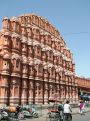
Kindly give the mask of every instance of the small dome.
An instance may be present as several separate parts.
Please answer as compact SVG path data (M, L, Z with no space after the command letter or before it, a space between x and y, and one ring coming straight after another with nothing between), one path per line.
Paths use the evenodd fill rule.
M18 22L18 18L14 16L11 18L11 22L12 21Z
M28 13L26 14L23 15L25 16L30 16L30 14Z
M10 55L8 54L6 54L2 57L5 59L10 59Z
M8 20L8 17L7 16L2 19L4 20Z

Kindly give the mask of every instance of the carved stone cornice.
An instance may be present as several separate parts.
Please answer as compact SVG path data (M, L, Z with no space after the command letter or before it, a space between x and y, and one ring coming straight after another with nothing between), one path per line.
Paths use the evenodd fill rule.
M38 40L33 40L33 46L40 46L40 42L36 41Z
M17 59L15 60L20 59L21 61L21 56L15 53L12 53L11 58L11 59L15 59L13 58Z
M3 59L11 59L11 55L7 53L3 55Z
M12 37L19 38L20 38L20 35L14 32L12 32L11 37L14 38Z
M11 36L11 32L9 30L1 29L0 34L0 35Z

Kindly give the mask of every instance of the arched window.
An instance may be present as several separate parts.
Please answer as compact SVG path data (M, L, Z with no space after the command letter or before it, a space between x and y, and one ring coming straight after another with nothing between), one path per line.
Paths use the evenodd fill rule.
M16 64L16 68L19 68L20 64L20 60L18 59L17 58Z
M19 44L19 39L17 37L16 42L17 47Z
M43 19L40 19L40 26L44 28L45 27L45 23Z
M37 16L35 18L35 24L38 25L39 24L39 20Z
M32 22L35 23L35 16L33 14L32 18L33 18Z
M16 65L16 59L14 57L12 60L12 70L14 70Z
M39 64L39 68L37 69L39 69L39 73L43 73L43 68L42 64Z
M4 36L4 45L8 45L8 36Z
M19 87L15 87L14 90L14 96L17 97L19 96L18 93L19 95L18 88Z
M8 69L9 68L8 61L7 60L3 60L3 69Z

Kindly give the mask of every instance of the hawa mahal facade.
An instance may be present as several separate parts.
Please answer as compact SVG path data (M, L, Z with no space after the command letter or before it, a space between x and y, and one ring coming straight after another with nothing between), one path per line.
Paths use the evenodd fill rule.
M4 18L2 24L2 28L0 32L0 104L8 104L6 105L15 104L26 104L31 103L38 104L47 104L49 99L56 98L54 99L61 100L70 99L71 102L74 102L78 100L78 86L77 81L75 78L75 64L73 61L73 56L69 49L68 49L66 44L59 32L54 26L45 19L32 13L33 14L27 14L17 17L13 17L10 19L7 17Z

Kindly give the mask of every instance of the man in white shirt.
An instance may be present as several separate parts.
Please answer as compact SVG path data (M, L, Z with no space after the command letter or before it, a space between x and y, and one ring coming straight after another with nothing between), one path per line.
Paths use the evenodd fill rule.
M70 105L69 102L70 101L66 101L66 103L64 105L64 118L68 120L68 119L72 120L72 115L71 114L72 110Z

